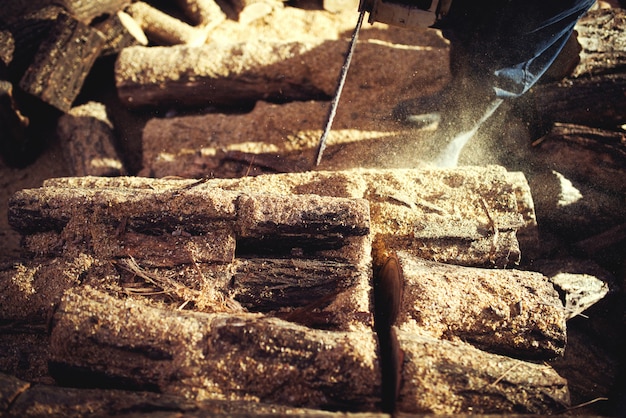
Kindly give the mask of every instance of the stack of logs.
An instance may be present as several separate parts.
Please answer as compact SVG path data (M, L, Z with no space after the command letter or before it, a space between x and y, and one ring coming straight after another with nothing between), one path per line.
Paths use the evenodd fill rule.
M229 180L158 180L127 177L109 178L86 177L47 180L42 188L19 191L10 201L10 223L24 235L24 248L33 259L2 272L3 300L1 318L32 324L50 317L50 373L64 385L112 387L157 392L204 411L269 406L275 411L303 413L301 408L375 412L394 407L398 412L478 413L509 412L550 413L563 411L569 403L567 382L544 362L564 354L567 312L549 279L541 274L511 269L520 259L520 249L536 245L536 224L525 176L491 167L448 170L363 170L272 175ZM96 405L109 413L117 412L135 397L126 391L118 405L110 400L118 391L80 392L58 388L58 398L70 404L45 403L50 413L78 413ZM12 380L24 392L10 410L17 415L29 412L29 402L44 401Z

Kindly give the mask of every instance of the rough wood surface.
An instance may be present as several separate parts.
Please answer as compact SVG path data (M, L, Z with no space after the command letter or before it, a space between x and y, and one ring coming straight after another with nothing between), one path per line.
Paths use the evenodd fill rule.
M569 405L570 400L566 380L561 377L548 365L526 362L481 351L465 343L438 340L429 335L412 331L405 331L394 328L394 337L401 354L399 370L399 389L396 407L397 412L416 414L510 414L514 413L531 414L551 414L564 412Z
M178 396L149 392L108 389L89 389L67 388L50 385L34 385L11 376L0 374L0 413L8 417L40 417L44 416L83 417L97 412L99 416L126 416L141 417L160 416L173 418L182 414L186 417L193 417L235 415L242 418L263 415L298 416L309 416L329 418L344 416L339 412L334 412L292 407L284 405L268 404L250 400L239 401L217 400L194 401ZM383 418L387 415L371 413L367 416Z
M194 25L214 25L221 22L226 18L226 14L222 10L220 6L213 0L178 0L177 2Z
M116 64L116 83L118 95L121 101L130 107L164 107L175 104L187 107L214 105L233 105L239 102L248 102L260 99L302 100L329 95L333 92L336 75L331 75L332 71L326 63L323 69L315 63L336 61L328 59L346 46L331 42L313 57L309 53L313 46L300 42L275 42L264 40L258 40L243 43L216 43L194 47L186 45L171 47L133 47L122 51Z
M481 269L448 265L430 262L416 258L405 252L398 252L396 260L401 273L381 277L381 287L394 288L398 286L402 287L401 299L390 303L398 306L393 325L403 332L425 332L436 338L455 340L461 339L484 350L519 358L534 359L551 359L564 354L566 342L566 318L563 304L549 279L538 273L515 270ZM397 284L391 282L399 279L402 283Z
M198 399L249 399L286 405L372 411L379 401L380 383L376 338L374 334L322 331L295 325L281 320L250 315L203 314L168 311L148 307L140 303L120 300L84 287L80 292L68 292L54 315L51 338L52 361L58 378L68 380L68 369L90 374L93 380L99 376L126 382L129 386L154 388L163 393L179 394Z
M72 175L77 176L91 175L96 176L117 176L126 174L123 162L114 146L117 142L113 126L108 117L105 105L98 103L91 102L73 108L66 114L61 116L57 123L57 134L62 144L64 154Z
M165 188L159 180L154 183L155 188L115 187L116 178L112 184L98 188L47 187L19 192L12 201L12 225L24 234L24 248L37 258L38 267L22 265L1 273L6 297L14 300L9 305L30 298L31 302L26 308L2 314L15 319L41 316L57 301L64 290L86 283L140 299L147 298L174 308L185 307L208 312L224 311L279 312L294 322L307 322L312 326L335 329L371 329L373 322L371 303L371 253L369 207L365 200L307 195L292 196L260 193L254 194L202 187L201 182Z
M19 84L21 89L64 112L69 110L78 94L87 75L96 59L99 55L104 44L105 39L100 32L76 20L65 14L59 14L48 36L40 46L35 58L22 77Z

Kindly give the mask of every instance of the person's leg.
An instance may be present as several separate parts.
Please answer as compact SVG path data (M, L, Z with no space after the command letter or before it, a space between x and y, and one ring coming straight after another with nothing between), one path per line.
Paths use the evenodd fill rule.
M396 116L409 122L422 122L430 119L439 121L439 126L424 155L418 156L440 166L455 166L463 147L484 121L490 117L505 98L515 98L525 93L547 70L569 38L577 21L593 4L593 0L485 0L465 1L456 0L441 26L442 32L451 42L450 68L453 77L449 86L431 100L422 101L430 104L421 113L415 102L408 106L399 105Z

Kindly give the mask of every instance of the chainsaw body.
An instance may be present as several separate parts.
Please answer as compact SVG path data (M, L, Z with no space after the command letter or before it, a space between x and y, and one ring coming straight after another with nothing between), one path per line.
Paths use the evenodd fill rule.
M379 22L395 26L411 28L426 28L431 27L446 14L451 4L452 0L361 0L359 7L359 11L364 11L369 13L369 23Z

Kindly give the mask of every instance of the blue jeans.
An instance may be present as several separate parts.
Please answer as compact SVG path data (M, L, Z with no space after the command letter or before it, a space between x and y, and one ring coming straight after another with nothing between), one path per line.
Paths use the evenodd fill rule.
M520 96L530 89L552 64L570 36L579 18L594 4L596 0L454 0L449 12L438 25L444 36L451 41L451 67L453 75L463 75L479 81L499 98L512 98Z

